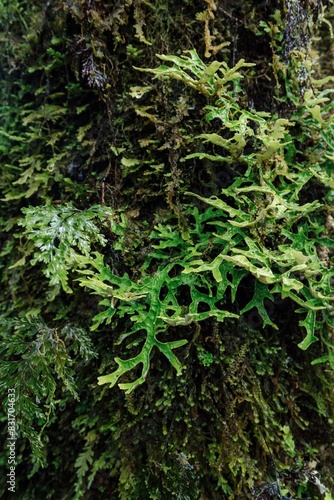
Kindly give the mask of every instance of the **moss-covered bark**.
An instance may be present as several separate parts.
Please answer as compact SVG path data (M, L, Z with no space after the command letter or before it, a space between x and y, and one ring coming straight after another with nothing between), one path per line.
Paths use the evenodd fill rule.
M333 115L330 89L329 70L331 1L201 1L81 0L34 2L0 0L1 38L0 62L1 274L1 388L4 399L1 464L8 469L8 389L15 388L18 435L16 442L16 492L21 499L30 498L209 499L279 498L289 494L297 498L325 498L324 488L333 489L333 313L332 309L333 221ZM8 486L4 474L0 490L5 497ZM101 384L109 372L113 388ZM144 341L153 348L141 358Z

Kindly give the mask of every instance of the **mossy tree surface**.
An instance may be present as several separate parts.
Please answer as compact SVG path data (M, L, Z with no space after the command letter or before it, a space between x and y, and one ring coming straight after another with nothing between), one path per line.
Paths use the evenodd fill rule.
M18 436L16 443L16 490L21 499L41 498L207 499L333 498L333 382L333 251L334 135L330 52L333 46L331 1L138 1L81 0L38 2L0 0L1 35L0 68L1 267L0 385L3 396L1 465L7 468L7 390L15 387ZM6 476L2 476L1 495L7 492Z

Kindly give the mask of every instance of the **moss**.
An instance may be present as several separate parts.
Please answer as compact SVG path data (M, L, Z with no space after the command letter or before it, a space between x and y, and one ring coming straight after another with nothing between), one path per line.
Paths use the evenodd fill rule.
M77 0L36 5L18 0L0 3L0 16L3 27L0 55L1 255L1 326L2 370L7 370L0 387L6 397L8 386L15 385L22 398L17 419L21 429L16 449L16 481L19 497L152 499L169 498L276 498L278 494L322 498L313 471L316 461L320 484L333 489L333 371L331 302L319 296L331 285L333 196L332 191L332 107L322 92L331 82L316 82L328 74L327 42L315 40L319 27L323 31L330 2L187 2L93 1ZM153 348L144 382L129 394L96 382L117 367L114 360L138 356L147 328L135 328L150 308L149 289L156 292L164 318L157 318L159 342L179 342L173 366L185 366L178 376L163 351ZM151 77L159 65L172 67L172 61L158 59L157 54L181 58L196 50L205 68L234 68L241 59L256 66L239 68L244 80L236 78L223 96L231 111L224 121L219 114L216 94L207 95L177 79ZM228 261L225 268L216 266L226 225L229 220L247 225L233 233L244 256L252 244L281 259L270 261L270 270L278 277L293 258L297 259L289 279L313 285L312 296L301 296L295 290L282 297L280 283L258 283L256 269ZM52 261L42 249L54 220L64 216L67 227L72 225L64 210L73 205L84 220L76 234L89 245L65 238L66 255L76 252L75 262L59 260L55 275L65 283L65 290L54 287L46 270ZM110 273L120 297L92 296L80 284L92 285L95 251L101 255L101 272ZM23 383L15 367L28 365L33 350L37 357L30 367L36 375ZM271 206L274 190L289 216L279 218ZM141 374L140 365L124 375L120 382L131 385ZM301 254L322 271L313 278L303 266ZM307 331L319 338L306 351L299 348ZM306 315L299 301L328 306ZM29 215L42 221L40 234L29 223ZM42 356L38 346L47 333L48 339L46 356ZM222 297L217 278L222 271L227 284ZM62 246L62 236L51 240L57 253ZM165 282L157 287L157 273L165 273ZM320 51L320 63L314 62L314 49ZM263 259L250 264L264 270ZM245 130L237 136L246 112ZM1 463L7 467L7 454L2 452ZM241 178L237 195L231 187ZM252 224L261 211L265 219ZM271 191L257 189L269 182ZM4 479L0 490L4 495L7 487ZM6 441L6 424L0 438ZM231 315L218 321L225 310Z

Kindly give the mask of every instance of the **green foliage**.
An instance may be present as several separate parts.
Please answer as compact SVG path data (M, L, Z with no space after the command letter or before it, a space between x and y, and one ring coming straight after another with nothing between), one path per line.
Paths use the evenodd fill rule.
M228 189L223 190L223 194L235 200L237 209L231 208L219 199L213 198L209 199L199 198L213 206L227 212L232 219L225 223L220 223L224 230L221 238L224 249L209 265L201 260L195 260L192 267L185 272L200 272L211 270L216 280L221 283L226 272L224 261L243 268L252 274L257 280L253 299L240 313L244 313L256 306L265 324L273 325L263 305L265 299L274 301L274 294L279 293L282 298L290 298L303 308L297 310L307 314L305 321L299 322L307 329L307 337L298 345L304 349L317 339L314 335L315 323L315 311L323 309L332 310L331 281L334 271L326 268L315 252L316 238L308 238L308 245L305 245L305 233L308 235L312 226L305 221L301 226L300 219L320 207L318 202L301 206L293 203L289 211L289 204L272 189L263 181L261 187L252 186L241 188L239 179ZM280 238L285 243L269 249L259 242L254 242L254 232L260 230L263 236L277 242ZM263 193L263 197L258 196L256 205L245 193L255 193ZM297 233L294 232L295 222L299 222L299 229ZM239 228L252 228L247 231ZM290 231L286 228L291 224ZM276 225L279 219L280 225ZM242 210L246 206L246 211Z
M114 276L103 264L103 257L97 253L95 261L88 259L80 260L86 265L92 263L98 274L91 270L81 271L89 277L80 280L80 284L89 287L104 298L100 304L108 307L107 311L96 315L94 329L103 321L110 322L116 311L121 318L128 315L135 325L129 332L122 334L121 340L144 330L147 334L139 354L127 360L115 359L118 366L116 371L99 379L100 383L110 383L111 388L122 375L143 363L141 376L133 382L119 385L129 392L145 381L149 368L151 352L155 345L165 355L180 374L181 366L171 349L184 345L186 339L162 343L155 336L166 331L167 326L187 325L214 316L221 322L227 317L237 317L234 313L217 309L217 303L223 303L226 289L231 286L233 304L241 279L249 273L255 278L254 296L241 311L240 315L256 307L264 325L278 328L271 320L265 308L265 300L274 302L276 293L283 299L289 298L301 307L295 311L306 315L299 323L308 333L298 346L306 350L316 339L316 311L332 311L331 281L334 273L321 261L316 252L316 245L320 242L324 227L315 228L321 219L321 202L300 203L299 194L314 175L313 171L326 172L320 162L307 173L301 173L303 165L291 166L284 157L291 155L291 144L293 140L288 128L294 125L293 117L290 122L284 119L271 120L262 113L243 111L231 93L224 88L224 83L240 75L224 66L224 80L214 84L214 76L220 65L213 71L199 73L199 68L205 67L193 50L190 58L164 58L174 63L173 68L161 67L152 71L158 76L180 79L192 88L203 91L192 79L188 80L183 67L198 77L198 82L211 85L212 92L208 94L218 97L216 105L207 107L206 121L210 122L218 118L223 125L220 134L203 134L198 137L225 150L225 156L196 153L186 156L186 160L196 157L231 163L237 159L246 165L246 173L241 177L237 175L231 186L222 190L223 199L215 197L207 198L195 195L199 200L214 207L217 211L207 210L201 218L195 208L184 212L196 218L195 226L188 225L186 238L168 227L158 226L152 236L156 240L155 249L144 265L145 274L135 283L126 275L122 277ZM185 285L190 287L190 301L184 305L179 304L178 296ZM244 154L247 143L254 135L254 122L258 125L252 153ZM152 259L168 261L151 273L147 273ZM323 101L316 98L315 103L309 95L305 114ZM203 223L219 228L219 232L210 233L204 230ZM199 312L199 302L208 305L208 312ZM184 269L172 277L173 267ZM323 120L319 111L315 118L311 115L316 122ZM216 286L210 284L210 272L216 282ZM325 177L317 173L328 188ZM228 140L223 138L224 133L232 135ZM161 299L161 291L166 288L165 297ZM210 74L211 81L202 76ZM241 274L238 267L246 271ZM331 127L331 120L325 127ZM206 288L206 293L198 292Z
M120 377L141 363L142 367L141 376L131 383L118 384L123 389L128 393L145 381L149 369L152 350L154 346L165 355L180 375L182 366L172 350L187 343L186 339L163 342L159 341L157 336L167 331L168 326L185 326L214 316L221 321L228 317L236 317L236 315L220 309L217 304L223 299L226 286L212 286L205 276L197 275L188 276L174 272L174 268L181 265L186 271L189 258L198 251L182 239L178 232L169 227L158 226L153 236L159 240L153 255L149 255L148 260L157 259L169 260L168 253L173 250L183 251L183 255L177 255L171 262L159 267L153 274L147 274L137 281L131 281L127 275L120 277L114 275L103 263L103 256L97 253L94 260L90 258L81 260L85 265L92 264L98 272L91 270L84 270L80 272L88 277L79 279L80 284L91 289L100 296L106 297L99 303L104 306L109 306L107 310L95 316L94 330L104 321L109 324L115 313L121 318L128 317L134 325L131 329L120 336L120 342L134 334L135 340L129 346L136 345L141 341L136 338L135 334L145 332L143 345L139 354L127 360L115 359L118 366L117 370L111 374L99 378L99 384L109 383L112 388ZM210 233L202 234L195 233L197 237L202 236L196 248L207 244L210 237ZM190 300L184 304L184 287L189 287ZM200 312L200 303L207 305L207 311Z
M138 70L152 73L160 78L165 77L181 81L189 87L198 91L208 97L216 96L221 97L225 92L230 83L241 78L241 74L237 71L244 67L250 67L255 64L245 62L244 60L240 60L233 68L229 68L226 62L213 61L211 64L207 65L202 61L195 50L188 50L189 56L183 55L180 57L172 55L158 55L159 58L165 61L174 63L172 67L162 65L155 69L141 68L135 68Z
M0 164L0 239L1 389L5 403L0 420L5 423L6 391L14 386L17 394L17 493L20 498L117 498L121 500L159 499L163 497L218 500L285 496L320 499L332 484L333 368L333 109L330 86L332 44L323 2L202 2L108 2L79 0L37 3L16 0L0 2ZM6 446L1 447L0 464L6 466ZM6 478L3 474L0 496L6 496ZM7 428L4 424L0 434L5 444Z
M198 346L197 349L197 354L200 361L203 366L209 367L214 361L214 357L212 353L210 353L200 346Z
M222 322L227 317L237 317L235 313L219 309L218 303L224 303L225 290L231 285L233 303L241 280L249 273L255 277L254 296L239 314L256 308L265 325L278 328L271 320L265 308L265 301L274 302L276 294L291 299L301 307L295 311L306 315L298 324L305 327L307 335L298 345L304 350L316 341L316 310L332 311L331 281L334 273L319 258L315 250L316 246L321 240L321 226L313 235L322 205L317 201L300 204L299 194L315 173L325 184L328 179L321 163L314 165L310 172L301 174L301 164L294 168L284 158L290 155L293 141L288 128L294 125L293 117L290 121L282 119L270 120L266 114L241 110L233 92L226 91L225 84L240 77L236 70L242 66L243 62L230 71L224 64L223 78L214 78L221 65L207 71L194 50L189 58L173 57L165 59L174 63L172 68L165 67L154 70L159 77L172 76L203 93L202 84L211 85L209 95L217 95L216 104L205 108L208 123L218 118L222 125L221 134L202 134L198 137L223 149L230 154L212 156L200 152L188 155L185 160L197 157L220 162L232 162L237 159L246 165L244 177L237 176L231 186L222 190L223 200L217 197L205 198L195 194L198 199L218 210L209 210L200 217L196 209L188 209L186 213L195 218L195 226L188 225L186 236L167 226L158 225L150 238L155 241L153 253L149 254L143 266L143 276L137 281L131 280L128 275L118 276L105 267L102 254L91 255L91 243L106 244L92 219L97 217L101 220L106 217L105 209L97 206L81 212L68 205L61 207L52 206L24 209L25 217L21 223L26 229L25 233L37 249L31 263L43 262L46 266L45 273L52 285L60 285L69 293L68 270L91 265L96 271L88 269L79 271L87 277L79 279L81 285L92 289L104 299L99 303L109 308L95 317L94 330L104 321L109 325L115 313L121 318L129 317L134 326L119 337L121 341L133 335L135 339L129 346L138 345L137 333L144 334L143 345L139 353L126 360L115 358L118 368L112 374L100 377L99 384L108 383L113 387L122 375L142 364L141 376L134 381L119 386L129 392L145 381L149 369L152 350L155 346L166 356L180 375L182 366L172 350L185 344L185 339L166 342L159 341L157 335L167 332L168 326L186 325L212 317ZM314 122L324 124L319 107L316 115L312 110L325 100L317 97L313 103L309 93L304 113L310 113ZM181 290L185 286L190 288L188 303L180 304ZM198 85L187 79L183 67L198 77ZM247 142L254 138L253 153L244 153ZM163 262L151 273L147 273L153 260ZM213 226L220 232L206 232L202 224ZM122 228L113 221L113 233L122 234ZM199 312L200 303L205 304L208 310ZM210 284L210 272L217 284ZM223 138L224 134L231 135L227 140Z
M15 415L20 415L20 437L29 439L32 447L34 467L31 474L35 473L38 468L46 463L45 452L41 436L44 428L50 424L57 405L61 404L59 389L69 393L75 399L79 400L75 378L75 373L72 367L75 357L80 357L88 361L96 356L91 340L84 330L68 324L61 328L49 328L42 319L27 318L23 317L11 320L7 319L2 325L1 330L3 340L0 343L0 351L2 355L0 366L3 377L0 383L0 391L5 394L8 388L15 389L16 402L15 407Z
M24 234L33 244L33 258L30 262L33 266L39 262L44 264L43 271L46 277L50 279L50 285L55 287L54 295L59 289L60 284L64 292L73 293L68 284L68 271L75 269L79 262L81 256L90 256L91 248L94 243L104 246L106 241L94 219L109 226L110 231L120 235L123 231L122 225L116 223L113 212L105 207L93 206L83 211L75 208L70 202L60 207L49 205L42 206L37 209L32 207L22 209L25 216L18 224L25 228ZM25 265L26 255L14 265Z

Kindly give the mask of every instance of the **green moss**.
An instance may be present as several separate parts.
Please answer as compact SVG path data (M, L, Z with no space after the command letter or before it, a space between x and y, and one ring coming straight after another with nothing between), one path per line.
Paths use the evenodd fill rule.
M17 490L19 497L152 499L169 498L274 498L280 495L320 499L323 487L333 488L333 323L332 319L333 201L333 125L326 38L316 41L317 31L330 19L326 2L195 2L114 2L78 0L45 5L18 0L0 3L0 63L1 304L2 393L5 400L9 386L17 389ZM1 439L6 440L6 411L3 407ZM320 473L318 484L313 469L315 462ZM3 496L8 486L2 481L0 491ZM5 450L0 459L7 468ZM321 51L318 63L314 50Z

